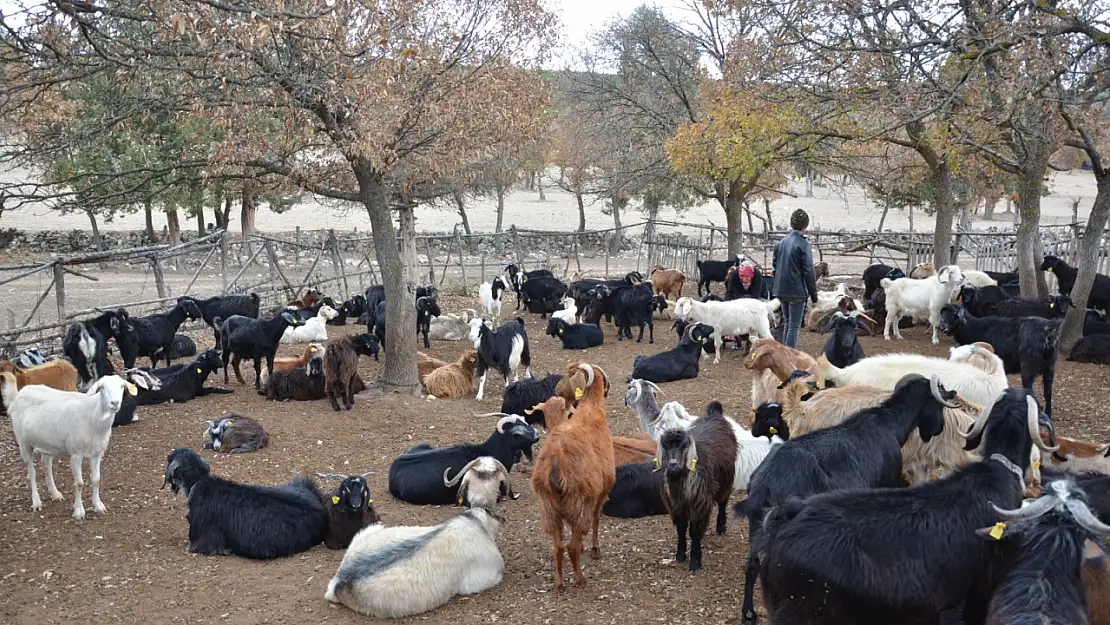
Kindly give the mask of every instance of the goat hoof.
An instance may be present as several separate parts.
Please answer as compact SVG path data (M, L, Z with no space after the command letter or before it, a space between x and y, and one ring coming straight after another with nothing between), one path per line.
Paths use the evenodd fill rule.
M676 554L675 561L680 563L686 561L686 554L685 552L681 552Z
M72 515L76 519L84 519L86 515L85 511L83 507L79 508L75 508Z
M695 564L692 560L690 567L690 572L693 573L698 573L701 569L702 568L700 562L696 563Z
M58 491L54 491L56 492L51 492L50 495L51 500L58 501L64 499L64 495L60 492Z
M601 558L601 553L599 548L592 548L591 551L591 558L595 560L597 560Z
M42 507L42 505L41 501L37 502L33 502L31 507L33 512L37 512L41 511Z
M103 514L107 512L107 507L102 503L97 503L93 505L94 511L98 513Z
M586 577L582 576L580 577L576 577L575 584L576 588L584 588L587 586L587 582Z

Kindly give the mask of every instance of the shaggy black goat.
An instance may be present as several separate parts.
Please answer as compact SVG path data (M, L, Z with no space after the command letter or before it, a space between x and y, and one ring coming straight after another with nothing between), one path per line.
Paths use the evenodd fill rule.
M369 317L367 332L372 334L378 341L379 345L385 346L386 303L384 300L377 303L373 312Z
M1017 318L997 317L976 318L959 305L947 304L940 310L940 330L953 337L957 345L966 345L977 342L985 342L992 346L996 355L1002 360L1007 374L1021 373L1023 387L1032 390L1035 377L1042 376L1046 413L1052 415L1052 393L1062 320L1052 320L1035 317L1021 317Z
M543 410L534 408L554 395L556 386L563 376L558 374L550 374L543 378L526 378L510 383L505 387L500 412L504 414L523 416L529 425L539 425L546 430L547 426Z
M135 330L137 350L133 355L124 354L125 368L134 367L134 356L150 356L152 367L157 367L158 361L165 358L167 366L171 364L172 347L178 328L187 320L199 320L204 317L194 299L181 299L168 313L158 314L142 317L131 317L130 321Z
M394 460L389 470L389 491L394 498L411 503L428 505L433 504L448 505L456 502L456 489L444 485L444 473L448 468L455 474L473 460L482 456L491 456L509 469L522 456L532 458L532 447L539 439L539 432L519 415L504 416L498 423L496 431L482 444L464 443L450 447L437 449L426 443L416 445Z
M1059 294L1065 296L1070 295L1074 287L1075 281L1078 275L1078 270L1056 256L1046 255L1039 269L1056 275ZM1083 306L1087 308L1110 311L1110 277L1102 274L1096 274L1088 300Z
M965 284L960 289L958 298L965 308L976 317L998 316L998 304L1011 298L1000 286L977 287Z
M864 351L858 340L857 328L871 330L860 318L856 311L847 315L838 311L833 316L829 323L822 329L822 333L834 332L825 343L823 352L830 363L839 368L849 367L865 357Z
M501 373L507 386L510 372L517 379L516 372L520 365L525 365L527 377L532 377L530 348L524 320L518 317L504 323L495 330L491 322L482 318L472 319L470 323L471 329L470 338L474 347L479 352L475 375L481 377L476 399L480 401L484 395L484 387L488 370L492 368Z
M654 460L644 462L616 466L616 481L610 491L608 501L602 506L602 513L608 516L622 518L639 518L648 516L668 514L662 495L665 474L657 470Z
M194 341L188 336L181 334L175 334L169 355L164 355L161 348L152 355L152 360L161 359L165 359L168 364L170 360L180 360L181 358L197 356L197 347Z
M991 504L1014 510L1021 505L1025 471L1029 468L1031 445L1036 444L1046 453L1055 450L1040 441L1037 401L1025 389L1006 389L965 435L968 447L985 460L964 466L944 478L906 489L840 490L800 500L782 501L767 514L762 535L754 540L752 551L758 555L765 601L771 621L776 624L839 625L845 623L936 623L941 612L961 604L966 623L984 623L991 594L1016 556L1019 547L1008 541L984 541L975 531L995 524L998 516ZM876 449L864 444L841 452L839 458L873 458ZM744 604L743 623L755 622L750 601ZM802 473L807 465L794 464L783 478ZM794 439L799 442L827 430L822 430ZM914 572L892 576L891 571ZM793 440L779 448L784 452Z
M350 411L354 404L354 394L359 391L361 380L358 375L357 368L359 357L373 355L377 358L378 348L376 337L366 333L354 336L345 336L335 339L328 343L324 357L324 368L325 390L333 410L340 411L340 399L345 409Z
M523 304L529 312L541 315L541 319L562 308L560 302L567 292L566 284L552 276L542 276L534 278L530 278L521 284L519 302Z
M690 537L690 571L697 572L701 567L701 540L708 528L715 505L717 509L716 530L718 536L725 534L727 521L726 506L731 494L736 471L737 441L731 425L724 417L722 404L715 401L708 404L705 416L698 419L688 428L676 428L664 431L659 438L656 458L665 474L663 498L677 532L676 562L686 561L686 537L688 529Z
M888 266L884 264L873 264L865 269L863 273L863 280L865 289L864 294L864 301L865 305L870 306L872 297L876 290L881 290L880 283L882 279L887 278L893 280L907 276L901 268Z
M747 498L734 506L735 514L749 518L749 542L756 542L767 511L794 498L803 498L836 490L893 487L901 484L902 462L901 447L916 429L924 443L943 432L944 422L943 410L956 393L944 390L936 376L931 380L912 373L901 379L890 397L878 406L860 411L841 424L793 438L774 448L753 474ZM749 546L742 616L743 624L755 624L754 587L761 558L756 546Z
M751 429L752 435L756 437L767 437L770 441L775 435L784 441L790 440L789 424L783 416L781 405L776 402L765 402L756 408ZM793 379L793 377L782 383L784 384ZM798 372L804 374L806 372Z
M539 269L525 272L521 272L519 268L514 264L510 264L505 267L504 272L508 283L512 288L517 297L517 305L516 310L520 310L522 303L522 287L526 282L537 278L550 277L554 277L554 275L550 270L544 269Z
M263 394L269 399L280 401L305 401L322 399L326 397L325 380L323 369L323 359L319 357L313 357L304 368L282 369L269 374L268 378L264 383L264 389L258 392Z
M63 353L77 368L81 381L87 384L106 375L114 374L113 366L108 358L108 339L117 337L121 331L121 322L128 318L126 310L120 309L115 311L106 311L96 317L75 323L69 327L63 341Z
M193 296L183 296L178 298L177 302L187 299L193 300L201 312L203 321L212 329L218 345L218 329L215 322L216 318L226 319L234 315L256 318L259 316L260 298L255 292L248 295L231 295L211 297L206 299Z
M173 366L163 369L150 371L161 381L161 388L140 393L136 398L138 405L150 405L164 403L182 403L197 397L209 394L231 394L231 389L207 388L204 385L210 374L220 369L222 365L219 355L215 350L207 350L199 355L197 359L187 364Z
M320 479L338 479L343 480L326 503L329 520L328 532L324 540L325 546L330 549L346 549L356 534L365 527L381 521L373 506L373 501L365 479L374 472L367 472L360 475L330 474L316 474Z
M1110 364L1110 334L1092 334L1084 337L1074 345L1068 356L1068 361L1096 364Z
M739 257L727 261L705 260L700 260L696 263L699 273L698 288L697 295L701 297L703 287L708 294L713 282L725 282L729 268L738 266L741 261Z
M546 334L556 338L561 341L564 349L585 349L602 345L604 341L604 333L598 325L585 323L575 324L569 324L565 321L554 316L549 319Z
M633 286L626 286L613 289L612 294L612 304L618 332L618 340L625 338L632 339L632 326L638 327L639 333L636 342L642 342L645 324L649 331L649 343L654 343L653 296L652 287L648 284L639 283Z
M269 437L261 424L257 420L238 413L228 413L217 420L205 420L206 429L204 435L204 449L211 449L218 452L234 454L254 452L267 446L269 442Z
M260 389L261 367L264 358L268 371L274 371L274 360L282 335L287 327L301 325L300 321L288 311L284 311L272 319L260 320L237 315L224 320L218 320L222 361L223 363L225 384L228 384L228 367L229 361L234 369L236 377L240 384L245 384L239 366L242 359L253 359L255 374L255 389Z
M1032 298L1027 298L1018 296L996 303L997 316L1014 318L1019 317L1039 317L1047 319L1063 318L1071 304L1070 298L1066 296L1055 296L1044 300Z
M711 326L695 323L688 326L678 346L670 350L649 356L635 355L631 377L658 383L697 378L704 345L713 343L709 340L714 330Z
M417 333L423 335L424 348L429 350L430 346L428 334L430 330L430 325L432 317L439 317L442 313L435 296L422 296L417 298L415 305L417 316Z
M190 448L177 448L167 456L163 487L168 484L174 492L186 497L188 511L186 517L189 523L189 552L210 555L232 554L254 559L270 559L288 556L305 551L322 542L328 532L328 518L319 489L309 477L299 476L282 486L270 487L240 484L210 475L209 465Z

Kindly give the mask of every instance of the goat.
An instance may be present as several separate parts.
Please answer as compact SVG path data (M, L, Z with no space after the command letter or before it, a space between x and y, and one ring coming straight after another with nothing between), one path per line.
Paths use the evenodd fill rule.
M183 403L207 394L229 394L233 392L229 389L207 388L204 385L210 374L220 369L221 365L220 357L215 350L205 350L193 361L185 365L172 366L163 370L155 370L151 372L160 380L161 387L156 390L152 389L139 395L136 399L138 405L151 405L163 403Z
M315 288L310 288L299 298L289 303L289 306L299 308L309 308L314 306L323 298L323 294Z
M543 276L527 280L521 284L520 300L529 312L541 315L541 319L546 318L547 314L557 312L558 305L568 290L563 282L551 276Z
M458 487L456 502L467 507L475 507L493 509L506 495L515 501L519 496L514 493L508 471L502 463L495 458L488 456L483 456L470 461L452 478L448 478L450 467L444 471L443 480L446 487Z
M417 330L418 334L422 334L425 349L430 349L429 337L431 318L440 316L442 313L435 296L428 296L418 297L415 304L417 316Z
M940 309L951 301L953 293L963 282L962 272L957 265L951 265L941 269L937 275L920 280L905 278L892 281L885 278L880 283L886 294L887 319L884 325L884 339L889 340L892 327L896 339L902 339L898 322L904 315L915 319L928 320L932 328L932 344L939 344L938 331Z
M869 304L875 291L881 288L880 284L882 279L886 278L892 280L907 277L902 269L888 266L884 264L873 264L865 269L862 276L864 284L864 302Z
M325 388L326 384L323 366L323 358L315 357L308 362L306 366L293 369L281 369L271 374L263 373L262 388L258 393L276 401L307 401L323 399L327 396Z
M1039 270L1049 272L1056 276L1057 280L1058 293L1062 296L1070 295L1074 287L1074 283L1078 276L1078 269L1071 266L1057 256L1045 255ZM1086 308L1110 311L1110 277L1102 274L1096 274L1087 302L1079 304Z
M418 375L422 384L425 380L427 375L437 369L448 365L448 362L440 360L418 351L417 354Z
M22 369L28 369L35 366L45 364L50 360L56 359L53 357L48 357L42 354L41 350L37 347L31 347L24 350L17 356L13 359L17 366Z
M507 415L500 419L494 432L485 442L480 444L468 443L437 449L426 443L415 445L392 462L389 472L389 490L392 496L399 500L422 505L448 505L456 502L456 491L444 484L443 474L450 469L459 470L478 457L491 456L506 467L512 467L520 456L532 457L532 446L539 441L539 432L518 415Z
M970 285L964 285L959 290L958 299L968 311L977 317L998 316L998 305L1011 297L1004 290L997 286L989 286L980 288Z
M152 359L165 359L167 363L171 360L179 360L186 357L194 357L197 353L197 347L195 342L188 336L181 334L175 334L174 339L169 354L164 354L160 347L152 356Z
M1110 444L1097 445L1090 442L1058 436L1054 436L1054 442L1059 447L1057 451L1044 457L1045 468L1075 475L1091 474L1110 475L1110 457L1106 454L1110 448ZM1042 432L1042 441L1050 445L1053 440L1047 440L1047 435Z
M0 376L0 395L8 409L14 434L20 453L27 467L32 497L32 510L36 512L42 508L34 464L34 452L42 456L47 488L51 499L60 501L63 497L55 485L52 469L54 456L70 455L74 481L75 496L73 518L84 519L82 463L85 457L89 458L93 510L99 513L108 511L100 497L100 464L108 446L115 415L120 408L124 393L137 394L135 386L115 375L105 376L94 382L86 393L62 391L40 385L32 385L17 390L15 376L5 371Z
M752 371L752 409L756 408L765 401L773 399L775 389L779 384L792 376L795 371L806 371L815 375L818 387L824 387L824 380L814 359L803 352L783 345L773 339L758 339L753 345L750 357L744 363L745 368Z
M1006 373L1021 373L1023 388L1032 389L1035 378L1041 375L1043 383L1046 413L1052 415L1052 396L1061 322L1033 317L1021 317L1017 318L995 317L976 318L958 305L948 304L943 307L939 317L941 330L953 337L957 344L962 345L981 342L991 345L995 354L1001 359Z
M470 323L471 330L469 337L478 354L476 373L481 378L476 398L479 402L483 399L487 372L490 368L494 368L501 373L507 385L509 374L513 373L514 381L518 380L517 371L520 365L524 365L527 377L533 377L531 369L531 357L525 324L522 318L518 317L504 323L495 330L491 322L482 318L472 319Z
M720 363L720 349L723 335L736 336L755 333L760 338L771 338L769 314L776 307L778 300L773 300L772 304L752 299L742 299L725 302L698 302L688 297L683 297L676 302L676 319L701 322L713 328L713 340L716 349L714 363Z
M663 490L663 500L677 531L676 562L685 562L687 549L686 536L689 527L690 541L690 572L697 572L701 567L701 540L708 527L714 504L717 508L716 532L720 536L726 532L726 506L732 491L736 459L737 443L732 427L723 419L723 408L719 402L711 402L707 407L706 416L697 420L689 429L679 428L666 430L659 436L657 458L661 469L665 471Z
M489 282L483 282L479 287L479 297L483 311L489 316L496 320L500 315L502 304L502 296L506 289L505 283L501 277L495 277Z
M637 413L641 430L654 440L658 440L658 434L653 426L659 418L660 410L657 406L656 393L663 393L655 383L645 380L632 378L628 382L628 386L625 396L625 405L633 408Z
M139 317L131 317L130 322L134 326L137 351L134 355L125 355L124 366L131 369L134 365L134 356L150 356L151 366L156 368L159 360L165 358L167 366L171 364L172 347L177 330L186 320L201 320L203 316L196 302L191 299L182 299L168 313Z
M325 350L323 345L319 343L311 343L305 347L300 356L295 357L281 358L275 357L274 362L274 370L279 371L285 369L293 369L306 367L309 361L316 357L323 357Z
M656 383L661 383L696 378L699 372L702 349L715 332L714 327L701 323L692 323L687 328L678 345L670 350L649 356L635 355L632 372L630 377Z
M556 386L563 376L558 374L550 374L543 378L526 378L509 384L505 388L499 413L510 415L522 415L529 425L538 425L547 430L549 429L544 411L535 407L555 395Z
M522 303L522 287L530 280L541 278L555 277L551 270L543 269L522 272L515 264L510 264L505 267L504 272L509 284L513 289L517 297L517 306L516 310L520 310Z
M840 490L800 501L778 501L764 520L762 535L754 541L753 554L758 553L761 577L770 620L776 624L809 623L815 625L872 622L879 614L885 622L936 622L941 612L962 602L969 622L983 622L991 592L1016 552L1005 541L988 543L975 535L978 529L990 526L998 518L992 504L1011 509L1020 506L1024 475L1034 443L1049 453L1055 449L1042 444L1038 434L1039 412L1035 399L1024 389L1007 389L987 406L966 437L968 450L978 450L984 461L972 463L939 480L906 489ZM755 622L751 603L745 602L743 623ZM889 575L890 570L906 570L911 566L916 576ZM863 444L869 458L874 456L875 448Z
M709 293L712 282L725 282L729 268L738 266L742 259L738 256L732 260L726 261L704 260L700 260L696 262L699 274L697 297L701 297L703 288Z
M539 500L541 525L551 539L555 565L554 585L557 590L563 588L563 542L564 522L570 525L571 539L566 548L574 571L577 586L584 587L587 580L582 573L580 560L585 536L593 529L592 558L600 558L599 523L601 509L615 481L615 468L611 435L605 413L604 399L609 389L608 377L599 366L583 363L569 365L567 375L560 384L574 388L574 396L578 402L573 418L551 429L547 440L536 459L530 483Z
M457 341L465 340L469 335L470 328L469 321L478 315L474 309L464 309L461 314L445 313L431 319L429 327L429 339L434 340Z
M253 559L271 559L293 555L305 551L322 542L328 532L328 518L319 489L309 477L297 476L284 486L270 487L241 484L211 475L209 465L190 448L176 448L168 455L163 480L163 488L168 485L174 493L185 497L188 509L186 516L189 526L189 552L207 555L236 555Z
M218 345L219 340L216 318L226 319L234 315L256 318L259 316L260 298L255 292L248 295L231 295L211 297L206 299L193 296L182 296L177 299L178 304L185 299L189 299L193 301L201 313L201 318L213 331Z
M660 265L656 265L650 272L649 277L651 284L654 293L662 295L667 299L675 301L681 297L686 279L684 273L677 269L667 269Z
M288 311L283 311L272 319L262 320L236 315L224 320L217 318L216 324L219 328L221 356L224 370L224 382L228 385L228 366L230 361L239 384L246 384L238 367L243 358L252 358L256 375L254 388L259 389L261 384L261 371L263 359L269 371L274 372L274 361L281 337L287 327L300 325L300 321Z
M614 312L618 331L618 340L625 338L632 339L631 327L635 326L639 328L637 342L642 342L645 324L649 332L649 343L654 343L653 293L650 286L641 283L633 286L624 286L612 290L612 308Z
M76 392L78 388L78 370L71 364L64 360L53 360L41 365L25 369L18 367L13 361L3 360L0 364L0 372L7 372L14 376L18 390L30 385L42 385L58 390Z
M1069 296L1055 296L1045 300L1017 296L1009 298L996 304L997 316L1014 318L1019 317L1038 317L1048 319L1064 318L1071 304Z
M316 314L308 319L300 322L295 327L291 326L285 329L280 339L280 344L292 344L318 342L327 340L327 331L326 326L328 321L338 316L338 311L326 304L321 304Z
M323 366L326 392L333 410L340 411L339 401L341 397L345 409L350 410L354 404L354 396L360 381L357 370L359 355L367 356L376 355L378 351L376 339L371 335L365 333L355 336L346 336L330 341L325 351Z
M371 525L382 522L373 507L373 501L365 479L374 472L367 472L360 475L332 474L316 474L320 479L338 479L342 480L326 504L329 522L324 544L329 549L346 549L361 530Z
M662 498L664 474L657 470L653 459L643 462L616 466L615 481L609 493L607 502L602 506L602 514L613 517L624 518L639 518L647 516L669 514Z
M218 419L204 421L206 428L204 435L204 449L233 454L254 452L267 446L269 442L269 437L260 423L254 419L237 413L228 413Z
M988 372L970 364L913 354L885 354L866 358L846 368L833 367L823 355L816 359L826 381L830 381L839 388L855 384L869 385L890 390L907 374L914 373L931 376L938 375L945 387L956 391L963 399L979 405L986 405L1008 386L1008 380L1001 366ZM991 360L998 357L990 354Z
M1110 364L1110 334L1092 334L1084 337L1074 345L1068 356L1068 361L1097 364Z
M867 327L859 317L876 322L863 313L853 313L847 315L837 312L822 330L822 334L833 331L833 335L829 337L824 346L823 353L830 364L842 368L850 366L862 360L865 356L864 351L858 340L857 330Z
M592 324L569 324L563 319L552 315L548 324L546 334L560 340L564 349L585 349L602 345L604 341L604 333L599 326Z
M397 618L424 613L446 603L457 594L475 594L499 584L504 576L504 562L496 543L501 521L497 514L480 507L475 507L435 527L386 527L380 523L370 526L356 535L345 555L336 574L329 583L325 598L334 603L342 603L356 612L379 618Z
M567 293L561 301L563 308L551 314L551 319L560 319L569 324L575 324L578 319L578 309L576 300Z
M149 372L142 369L132 369L121 372L120 377L127 383L135 385L138 395L124 394L120 406L113 419L113 427L127 425L138 421L137 408L139 404L138 398L148 392L155 392L161 389L161 380Z
M966 270L962 273L965 279L965 283L972 286L981 288L991 286L997 286L998 282L993 278L989 276L986 272L975 270Z
M988 277L996 281L996 283L1000 285L1019 281L1019 275L1016 269L1012 272L1005 272L983 271Z
M437 368L426 376L424 383L429 394L439 398L457 398L466 396L472 391L475 375L475 369L478 359L478 351L470 350L459 357L456 362Z
M69 327L63 340L63 353L77 368L81 381L87 384L105 375L113 374L114 370L108 356L107 340L114 337L119 343L119 336L122 331L122 322L128 318L126 312L122 308L115 311L106 311L96 317L75 323Z

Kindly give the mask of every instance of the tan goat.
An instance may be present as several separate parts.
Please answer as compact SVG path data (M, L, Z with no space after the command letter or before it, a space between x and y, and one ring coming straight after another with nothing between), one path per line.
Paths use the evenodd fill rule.
M458 398L473 392L477 354L477 350L470 350L462 355L457 361L436 369L427 375L424 383L429 394L439 398Z

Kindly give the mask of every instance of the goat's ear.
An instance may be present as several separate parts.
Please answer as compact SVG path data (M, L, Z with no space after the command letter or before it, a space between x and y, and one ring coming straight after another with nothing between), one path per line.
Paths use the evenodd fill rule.
M696 471L698 457L695 440L691 437L689 446L686 454L685 463L686 466L691 472Z
M820 334L825 334L834 329L836 323L835 321L831 321L821 330ZM858 318L857 321L858 323Z

